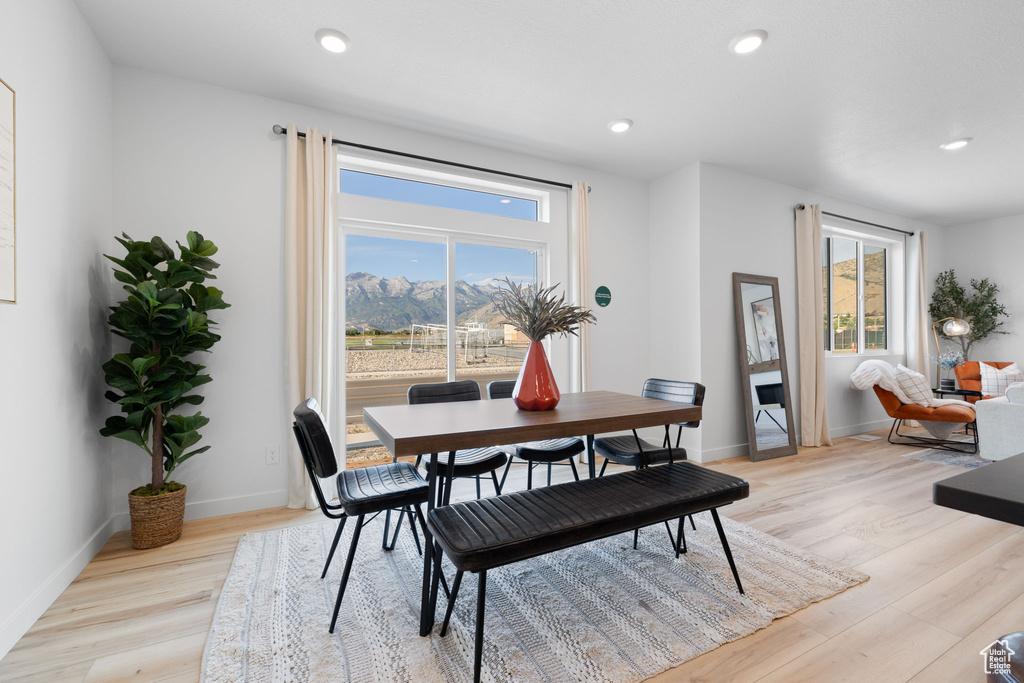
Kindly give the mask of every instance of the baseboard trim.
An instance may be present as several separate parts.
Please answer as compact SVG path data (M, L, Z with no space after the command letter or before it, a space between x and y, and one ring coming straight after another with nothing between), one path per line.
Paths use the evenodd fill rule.
M0 626L0 659L6 656L22 637L82 571L115 532L115 518L111 517L61 566L50 575Z
M202 501L188 502L186 498L185 520L197 519L258 510L286 505L288 500L287 490L282 490ZM130 529L130 518L128 512L122 512L114 517L114 531L124 531Z
M883 429L888 429L892 423L891 418L844 427L830 429L830 435L833 439Z
M703 450L698 453L696 458L691 458L697 462L705 463L737 457L745 457L749 456L749 448L748 444L744 443L735 445Z

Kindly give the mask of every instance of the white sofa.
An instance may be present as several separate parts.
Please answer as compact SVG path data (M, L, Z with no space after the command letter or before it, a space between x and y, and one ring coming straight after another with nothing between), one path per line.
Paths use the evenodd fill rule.
M991 460L1001 460L1024 452L1024 383L1016 383L1008 386L1006 396L978 401L975 405L980 451L981 457Z

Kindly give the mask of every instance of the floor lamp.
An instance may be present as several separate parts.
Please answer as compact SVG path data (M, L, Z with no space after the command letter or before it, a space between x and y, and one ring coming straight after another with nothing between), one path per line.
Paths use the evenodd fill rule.
M932 328L937 352L936 359L936 367L937 371L936 376L940 389L947 388L942 386L940 362L939 358L941 351L937 334L937 327L940 323L944 323L942 327L943 334L949 337L957 337L966 335L970 333L971 327L969 323L965 320L952 317L949 317L933 322Z

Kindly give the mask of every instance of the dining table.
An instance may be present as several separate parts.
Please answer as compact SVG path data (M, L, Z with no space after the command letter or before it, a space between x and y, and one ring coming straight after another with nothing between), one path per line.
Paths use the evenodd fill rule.
M512 399L477 400L442 403L369 407L363 409L364 422L394 458L430 454L428 476L429 488L428 511L437 505L440 491L451 486L452 467L446 468L446 481L438 482L438 453L449 452L454 459L454 451L576 436L586 437L589 477L595 478L594 438L596 434L665 426L667 435L669 425L701 420L700 406L607 391L588 391L563 394L555 409L543 411L519 410ZM421 602L420 635L427 636L433 628L436 608L436 590L431 590L432 571L440 571L440 562L435 563L435 555L442 552L425 528L423 579Z

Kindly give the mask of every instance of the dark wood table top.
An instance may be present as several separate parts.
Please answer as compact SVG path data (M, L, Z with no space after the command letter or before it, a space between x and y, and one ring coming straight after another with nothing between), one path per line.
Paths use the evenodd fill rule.
M937 482L933 486L933 500L936 504L1018 525L1024 526L1024 454L1020 454Z
M701 419L701 407L607 391L594 391L563 395L557 407L549 411L523 411L518 409L511 399L504 399L363 408L364 422L391 453L397 457L571 436L579 436L692 421Z

